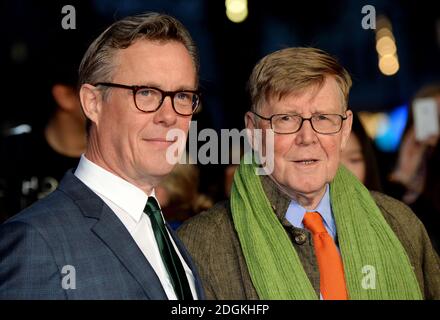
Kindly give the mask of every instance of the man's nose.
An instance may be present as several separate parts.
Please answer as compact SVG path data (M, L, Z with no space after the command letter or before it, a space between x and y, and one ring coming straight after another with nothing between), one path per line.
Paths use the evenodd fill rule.
M316 132L314 130L311 123L311 120L304 120L301 127L299 131L294 134L296 134L295 141L298 144L304 144L306 145L311 144L316 142L317 138Z
M161 123L167 126L173 125L176 121L177 120L177 116L176 112L175 112L172 104L173 102L171 97L170 96L166 96L163 100L161 105L159 109L155 112L154 119L155 123Z

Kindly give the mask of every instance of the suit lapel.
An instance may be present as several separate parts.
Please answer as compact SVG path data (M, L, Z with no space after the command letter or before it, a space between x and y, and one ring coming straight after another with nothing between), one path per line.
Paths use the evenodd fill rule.
M92 227L92 231L114 254L143 289L146 295L149 299L160 300L164 300L168 299L160 281L155 272L123 224L109 207L92 191L78 179L74 176L72 172L68 172L60 184L60 189L71 197L81 209L85 217L97 219L96 224Z
M151 299L167 300L167 296L163 289L162 285L155 272L127 230L110 208L104 205L102 209L101 219L93 226L92 231L104 242L142 287L146 295Z

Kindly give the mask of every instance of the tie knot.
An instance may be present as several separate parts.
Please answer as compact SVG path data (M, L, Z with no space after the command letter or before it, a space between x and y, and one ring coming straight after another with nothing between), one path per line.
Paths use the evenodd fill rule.
M311 234L325 233L328 231L325 229L321 215L317 212L306 212L304 216L303 222L305 227L313 233Z
M160 211L159 206L155 198L151 196L150 196L144 209L144 211L148 216L155 215L158 213L160 214Z

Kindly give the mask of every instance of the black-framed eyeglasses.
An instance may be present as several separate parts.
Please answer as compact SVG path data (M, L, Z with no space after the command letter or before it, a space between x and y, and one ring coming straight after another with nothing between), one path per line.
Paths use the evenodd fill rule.
M320 134L333 134L337 133L341 130L343 122L348 117L338 114L317 114L312 116L308 118L305 118L297 114L275 114L268 118L251 111L254 114L262 119L269 121L271 125L271 129L276 133L281 134L290 134L298 132L301 128L304 121L309 121L313 130Z
M132 86L115 83L102 82L94 84L94 86L101 86L121 88L132 90L135 105L138 110L148 113L157 111L161 107L164 100L168 95L171 99L173 108L176 113L183 116L190 116L196 111L200 103L200 92L195 90L165 91L158 88L147 86L140 86L134 85Z

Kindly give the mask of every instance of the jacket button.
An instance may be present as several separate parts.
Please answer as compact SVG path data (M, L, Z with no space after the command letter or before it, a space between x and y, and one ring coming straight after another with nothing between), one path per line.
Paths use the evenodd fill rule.
M306 234L303 233L299 233L295 235L294 239L297 244L300 245L304 244L306 242L307 238Z

